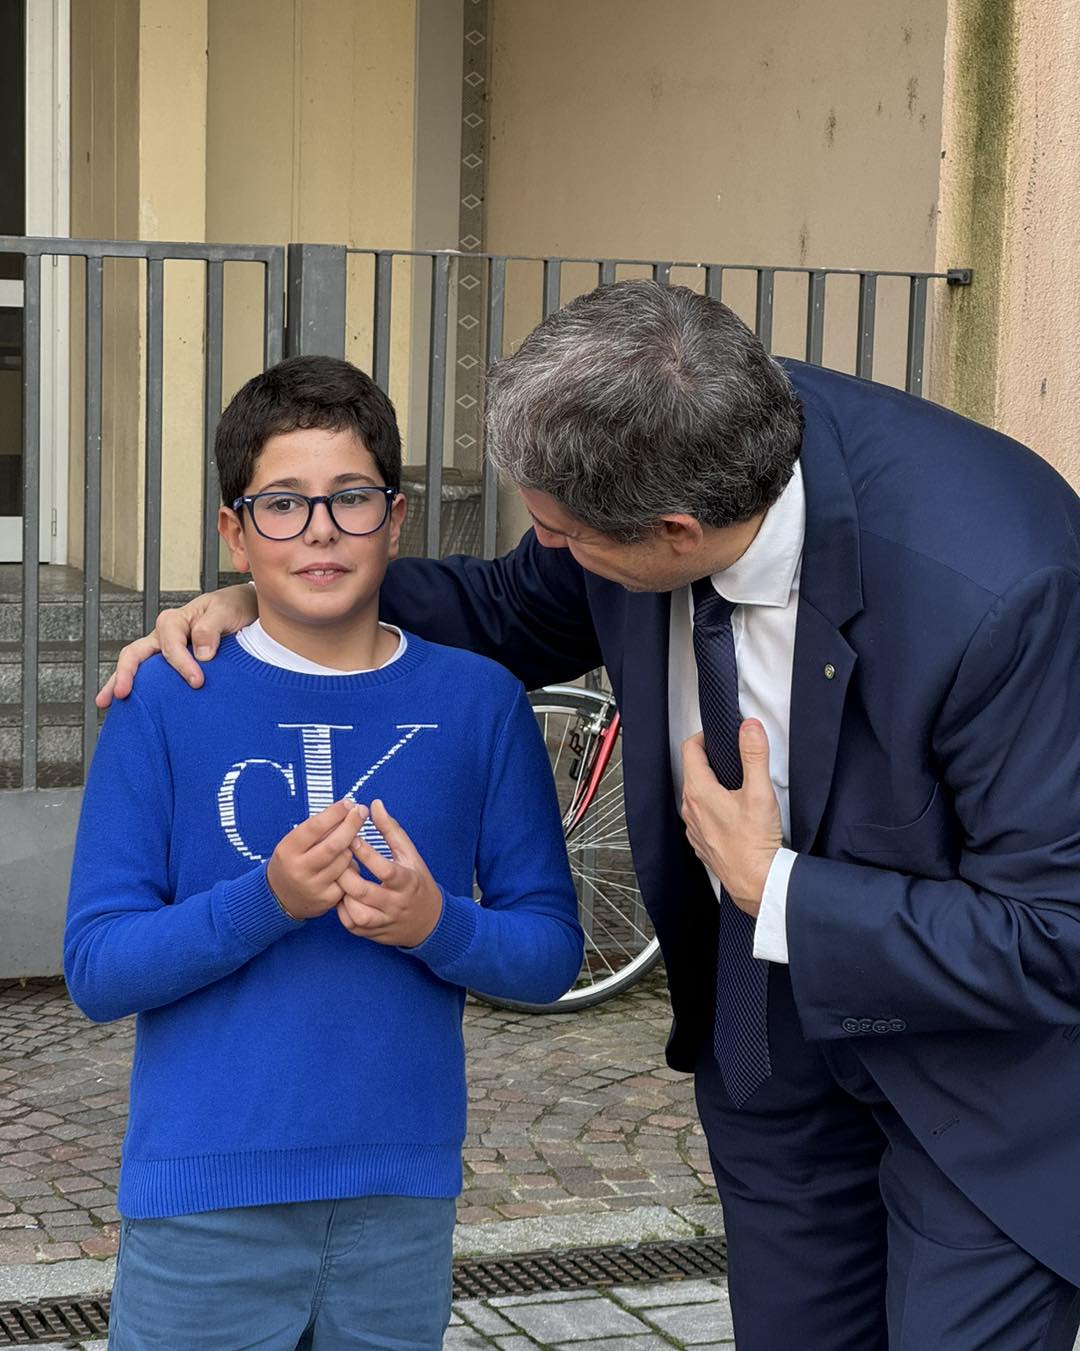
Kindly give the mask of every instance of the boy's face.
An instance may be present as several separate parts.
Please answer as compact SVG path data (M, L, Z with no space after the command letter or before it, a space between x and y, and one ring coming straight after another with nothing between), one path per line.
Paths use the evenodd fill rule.
M377 617L378 593L388 562L396 556L406 500L398 493L382 526L372 533L358 536L344 533L335 526L324 503L317 504L305 532L291 540L266 539L256 530L247 507L238 514L224 505L219 512L219 531L227 543L236 571L251 573L258 592L260 616L267 630L285 640L299 631L341 626L343 634L352 634L358 620ZM385 485L373 456L352 430L301 429L269 437L257 459L245 496L275 489L311 496L326 496L348 488Z

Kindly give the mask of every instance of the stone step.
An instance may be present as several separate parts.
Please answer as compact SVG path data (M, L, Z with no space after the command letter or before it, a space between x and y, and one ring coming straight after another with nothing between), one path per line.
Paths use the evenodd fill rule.
M83 782L82 759L83 716L81 704L72 700L38 704L38 754L37 758L39 785L44 787L77 786ZM0 788L22 787L22 709L18 704L0 704ZM98 723L104 719L104 713L98 712Z
M83 648L80 642L43 640L38 645L37 698L44 704L61 704L69 701L77 702L82 698L83 662ZM0 642L0 704L20 704L22 697L22 644L18 642ZM99 649L98 677L94 690L101 686L111 673L122 646L120 641L101 642Z
M132 592L111 592L101 595L99 631L101 641L122 644L142 635L145 630L142 595ZM81 595L68 594L55 596L41 596L38 607L38 626L39 640L45 642L81 642L83 637L84 604ZM0 642L22 642L22 598L7 592L0 595ZM197 593L188 591L163 593L159 609L185 604Z

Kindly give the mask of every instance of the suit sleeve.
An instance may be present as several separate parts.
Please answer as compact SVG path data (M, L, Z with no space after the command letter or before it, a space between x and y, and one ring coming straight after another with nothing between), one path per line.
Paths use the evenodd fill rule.
M547 752L527 698L520 687L498 737L485 796L475 869L482 902L444 892L442 914L436 928L422 944L407 951L424 961L442 979L494 996L536 1003L553 1002L573 984L582 962L583 935L577 920L577 904Z
M601 658L591 617L583 572L567 550L541 547L530 529L514 551L492 561L459 555L442 560L402 559L391 564L380 594L381 617L433 641L470 650L495 659L512 671L528 689L577 677L600 665Z
M171 1003L232 973L297 925L284 914L267 886L264 864L182 900L173 896L169 869L173 793L167 751L157 724L135 692L112 706L99 739L85 789L74 853L64 944L64 971L72 1000L91 1020L107 1021Z
M1080 1022L1080 578L1062 567L1030 576L991 606L969 644L937 720L932 748L963 839L955 876L935 879L904 874L902 858L894 871L800 855L792 870L788 895L788 937L792 980L804 1030L811 1039L832 1039L868 1030L866 1022L889 1024L892 1031L1009 1030Z

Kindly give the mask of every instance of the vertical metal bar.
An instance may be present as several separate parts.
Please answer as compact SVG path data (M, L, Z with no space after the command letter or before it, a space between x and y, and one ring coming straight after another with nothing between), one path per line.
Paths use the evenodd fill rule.
M37 784L39 613L39 575L41 332L41 257L24 255L23 308L23 374L22 631L22 788L33 790Z
M543 265L543 317L545 318L561 307L561 259L553 258L546 258Z
M284 302L285 252L282 246L273 249L265 265L264 290L264 369L282 360L284 345Z
M816 270L808 273L808 288L806 346L806 362L821 366L823 357L824 322L825 312L826 274L822 271Z
M83 685L83 773L88 770L96 741L97 715L94 699L98 683L99 667L101 563L102 402L103 262L101 257L87 257L86 265L85 324L86 328L84 528Z
M912 276L910 284L908 320L906 376L905 387L908 392L918 396L922 396L927 300L927 278L923 276Z
M437 558L441 556L441 511L446 372L448 337L449 266L451 258L445 253L438 253L433 256L429 374L425 515L424 522L424 551L426 557Z
M290 244L287 249L287 286L288 302L285 341L287 355L316 354L343 358L345 350L347 271L347 251L344 245Z
M486 360L489 367L501 357L503 344L506 280L506 258L492 256L489 260L488 281L486 347ZM485 452L482 463L481 504L481 555L487 559L494 558L497 548L498 481L493 464Z
M147 330L144 529L144 588L143 623L146 632L153 628L160 605L160 560L161 526L163 378L163 261L159 258L149 258L147 271L146 316Z
M203 506L201 586L204 592L216 589L219 582L219 538L216 526L219 504L220 488L214 451L214 439L221 409L222 383L223 295L223 262L210 260L207 264L204 381Z
M612 260L601 260L599 267L599 285L608 285L613 284L616 280L616 263Z
M705 271L705 296L718 301L722 300L723 274L723 268L718 265L707 265Z
M654 262L652 265L652 277L654 281L664 285L670 285L670 274L672 267L671 262Z
M757 284L755 330L766 351L771 351L772 339L774 295L774 271L770 268L757 269Z
M861 273L860 278L858 313L858 332L855 373L859 378L871 379L873 367L877 276L873 273Z
M380 251L375 254L373 336L373 379L384 392L389 392L390 342L392 307L392 287L393 253Z

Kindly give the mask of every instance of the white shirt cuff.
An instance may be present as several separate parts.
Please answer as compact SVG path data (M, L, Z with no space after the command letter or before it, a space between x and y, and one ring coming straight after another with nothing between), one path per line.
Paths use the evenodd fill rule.
M790 873L799 854L787 848L780 848L775 855L766 880L754 932L753 957L787 965L789 961L786 927L787 896Z

